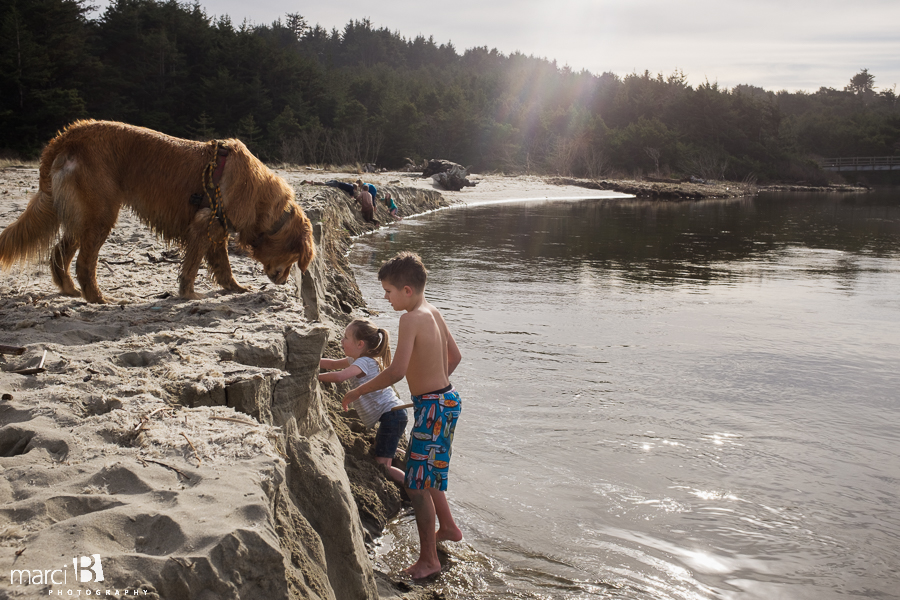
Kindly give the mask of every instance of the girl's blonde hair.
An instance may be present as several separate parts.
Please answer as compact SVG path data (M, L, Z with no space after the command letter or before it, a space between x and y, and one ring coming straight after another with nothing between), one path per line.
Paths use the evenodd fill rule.
M366 346L366 350L364 355L374 359L379 362L382 370L390 366L391 362L391 355L389 334L387 330L377 327L370 321L363 319L354 319L346 328L352 332L353 337L357 340L363 341Z

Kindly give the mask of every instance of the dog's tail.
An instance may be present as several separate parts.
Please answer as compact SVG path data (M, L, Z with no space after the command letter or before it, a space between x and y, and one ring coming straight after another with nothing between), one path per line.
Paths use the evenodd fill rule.
M18 262L34 262L47 255L59 229L59 221L51 194L40 189L31 199L22 215L0 233L0 267L7 271Z

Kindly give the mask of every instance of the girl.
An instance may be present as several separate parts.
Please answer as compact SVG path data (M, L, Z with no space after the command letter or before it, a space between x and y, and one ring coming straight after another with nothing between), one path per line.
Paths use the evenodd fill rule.
M318 378L320 382L339 383L352 378L356 381L355 387L367 382L377 376L382 369L390 366L391 358L389 334L385 329L377 327L369 321L357 318L345 328L341 343L346 358L338 360L320 359L320 368L340 371L320 374ZM392 410L401 404L394 390L389 387L362 395L354 404L358 414L366 427L373 427L376 422L380 422L375 441L375 460L383 469L387 477L402 485L405 473L391 464L395 453L401 436L405 430L408 418L405 409ZM348 410L349 404L342 402L343 410Z
M398 213L398 208L393 200L390 192L386 192L383 199L387 205L390 213L396 220L402 220L402 218Z

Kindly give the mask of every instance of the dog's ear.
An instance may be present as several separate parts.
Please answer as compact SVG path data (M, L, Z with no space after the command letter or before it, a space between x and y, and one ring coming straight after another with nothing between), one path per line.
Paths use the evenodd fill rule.
M301 257L297 263L298 267L302 273L306 272L314 257L314 254L309 254L307 255L301 255Z
M315 246L312 237L311 227L306 234L300 236L298 249L300 257L297 263L300 270L305 273L315 256Z
M306 272L316 253L312 224L299 206L290 222L289 235L289 246L291 251L299 255L297 265L302 272Z

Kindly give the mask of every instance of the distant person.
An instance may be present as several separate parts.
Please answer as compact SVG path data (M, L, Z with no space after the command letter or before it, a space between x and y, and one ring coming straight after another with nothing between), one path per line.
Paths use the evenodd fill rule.
M359 178L356 183L365 189L371 194L373 202L374 203L377 197L377 188L373 184L369 183L365 183Z
M393 200L390 192L385 192L383 200L387 206L390 213L396 220L402 220L402 218L398 213L398 208Z
M362 215L365 221L378 224L374 217L374 204L371 194L364 188L357 184L354 184L354 196L359 204Z
M342 401L345 405L353 402L363 394L387 387L406 377L414 405L415 421L408 447L405 486L414 508L420 542L419 559L405 571L413 578L420 579L438 573L441 569L435 542L443 540L456 541L462 540L462 533L453 519L446 496L453 436L461 407L460 397L451 384L449 378L461 360L461 354L440 312L424 298L427 272L418 254L401 252L382 266L378 274L387 299L395 311L406 311L400 318L397 346L392 362L378 376L347 393ZM440 528L435 532L436 518Z
M340 189L349 195L354 197L354 184L331 179L323 182L319 181L307 180L301 181L301 184L307 185L332 187Z
M321 358L320 368L329 370L342 369L339 371L319 374L318 378L320 382L338 383L352 379L359 385L369 382L391 364L391 355L389 333L384 329L378 328L368 320L356 319L346 327L341 341L341 345L346 358L336 360ZM404 480L405 473L391 464L408 421L406 409L396 409L402 404L391 386L362 394L355 402L355 409L366 427L370 428L379 423L374 446L375 459L386 476L400 485ZM345 401L341 404L345 411L349 409L350 402Z
M318 185L325 185L331 187L335 187L342 190L352 197L354 194L354 185L350 183L343 182L335 180L329 180L322 184Z

